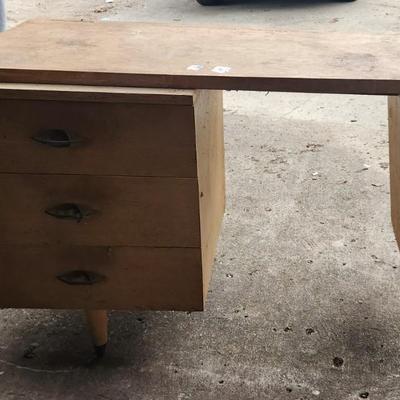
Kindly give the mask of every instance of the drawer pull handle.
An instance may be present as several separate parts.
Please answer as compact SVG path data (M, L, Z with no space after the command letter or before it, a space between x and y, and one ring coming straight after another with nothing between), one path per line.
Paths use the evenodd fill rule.
M64 203L45 209L45 213L53 217L61 219L70 219L79 222L83 219L91 216L97 213L97 211L78 204L70 203Z
M54 147L60 148L65 147L69 147L75 144L82 142L82 139L76 137L72 137L69 133L64 130L58 129L47 129L49 130L44 130L40 132L36 135L32 137L33 140L39 143Z
M102 282L106 280L105 276L95 272L90 271L78 270L74 270L58 275L57 279L67 284L72 285L91 285Z

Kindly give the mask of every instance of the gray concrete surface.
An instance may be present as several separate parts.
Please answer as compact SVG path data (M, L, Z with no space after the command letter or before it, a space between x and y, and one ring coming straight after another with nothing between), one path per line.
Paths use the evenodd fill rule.
M389 204L386 99L375 97L231 92L226 94L227 211L206 311L202 313L113 312L111 316L111 342L107 358L100 364L92 363L88 352L90 344L80 312L20 311L6 310L0 311L0 399L66 399L154 400L165 399L232 400L263 399L272 400L291 399L354 400L361 399L400 400L400 261L390 223ZM397 0L359 0L355 3L285 0L237 2L225 7L201 8L192 0L115 0L110 4L95 0L9 0L9 21L11 25L31 16L44 16L120 20L159 20L215 24L252 25L282 29L300 29L354 31L400 31L400 6Z

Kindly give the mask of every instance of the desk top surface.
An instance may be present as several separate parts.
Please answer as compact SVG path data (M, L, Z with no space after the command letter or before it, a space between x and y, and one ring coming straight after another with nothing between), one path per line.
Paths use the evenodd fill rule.
M375 94L387 95L400 93L400 35L393 33L378 35L329 32L282 31L204 26L187 26L179 24L166 24L123 22L85 22L42 20L32 20L0 35L0 82L98 85L187 89L209 89L336 93Z

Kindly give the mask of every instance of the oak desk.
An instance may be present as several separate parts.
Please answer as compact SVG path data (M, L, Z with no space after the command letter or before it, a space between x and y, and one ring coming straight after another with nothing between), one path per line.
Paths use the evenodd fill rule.
M244 90L381 95L389 96L392 219L396 237L400 240L400 39L398 34L379 35L299 32L282 32L248 29L117 22L100 23L35 20L0 35L0 228L2 236L0 247L0 307L82 308L88 310L88 319L100 354L107 340L107 318L105 308L199 310L203 309L224 207L224 164L221 90Z

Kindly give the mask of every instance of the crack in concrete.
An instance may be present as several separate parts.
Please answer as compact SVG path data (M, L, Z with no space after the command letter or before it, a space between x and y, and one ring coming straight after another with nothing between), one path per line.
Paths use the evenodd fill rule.
M65 370L57 370L39 369L23 366L4 360L0 360L0 363L17 368L18 369L26 370L31 372L40 373L51 373L55 374L64 373L68 373L72 372L77 369L73 368Z

